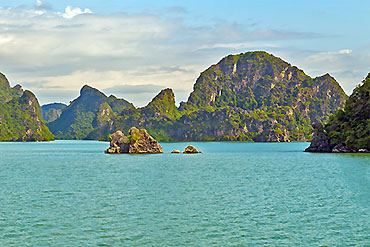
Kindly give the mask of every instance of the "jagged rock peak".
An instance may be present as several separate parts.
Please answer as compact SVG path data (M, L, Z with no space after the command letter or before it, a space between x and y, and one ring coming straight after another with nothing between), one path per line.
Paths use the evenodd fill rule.
M175 100L174 101L175 96L173 90L169 88L165 88L167 89L162 89L160 93L155 96L152 101L152 102L157 100L164 99L169 99L174 102Z
M104 95L105 97L105 94L100 91L99 90L88 85L84 85L81 89L80 91L80 95L85 95L90 94L88 95L93 94L93 95L95 94Z
M24 92L21 98L23 99L32 100L37 100L36 96L31 92L31 91L28 90L24 91Z
M177 108L175 104L175 96L171 88L167 88L162 90L161 91L161 92L153 98L153 100L146 106L142 109L143 112L148 115L153 115L153 114L157 116L163 114L171 118L175 118L179 117L179 113Z
M5 87L10 88L10 85L8 80L5 75L0 72L0 88L1 86L1 85L5 85Z
M333 77L328 73L325 74L321 76L316 77L319 78L323 78L334 79L335 81L335 78Z

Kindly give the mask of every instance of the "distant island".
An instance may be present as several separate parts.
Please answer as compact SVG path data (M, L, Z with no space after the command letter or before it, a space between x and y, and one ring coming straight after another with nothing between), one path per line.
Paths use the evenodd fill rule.
M316 78L312 78L296 67L264 51L254 51L226 57L200 74L187 101L176 107L173 89L164 89L144 107L137 108L127 100L119 99L113 95L107 96L99 90L86 85L80 90L80 96L67 105L55 103L42 106L42 110L35 110L38 121L31 122L25 127L6 132L3 123L8 126L17 119L28 118L28 115L5 118L5 107L10 112L9 102L17 98L21 93L15 95L5 77L0 83L0 140L52 140L54 135L56 139L109 140L110 135L118 130L127 132L132 125L145 130L158 141L239 141L272 142L310 141L314 123L326 124L334 113L343 109L347 96L337 81L328 74ZM30 128L33 134L29 137L24 135Z
M51 104L42 105L42 107L43 117L46 122L50 122L54 121L59 118L62 112L62 108L63 109L68 106L67 105L62 103L49 103Z

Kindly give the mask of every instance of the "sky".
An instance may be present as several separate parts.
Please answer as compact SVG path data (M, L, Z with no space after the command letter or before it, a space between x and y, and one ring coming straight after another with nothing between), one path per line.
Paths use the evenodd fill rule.
M56 0L0 0L0 71L6 75L12 86L19 84L35 93L41 104L56 102L68 103L79 95L80 88L86 84L97 88L108 95L112 94L130 101L137 106L144 106L163 88L172 88L175 93L177 105L180 101L186 101L198 76L210 66L228 55L257 50L264 50L298 67L310 76L315 77L328 73L334 77L349 95L370 71L370 0L313 0L309 1L245 0L224 1L212 0L88 0L72 0L68 1Z

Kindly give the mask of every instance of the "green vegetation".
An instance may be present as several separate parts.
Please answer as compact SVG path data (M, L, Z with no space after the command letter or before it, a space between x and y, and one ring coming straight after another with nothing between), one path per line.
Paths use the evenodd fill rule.
M336 80L327 74L313 79L297 68L272 55L265 52L249 52L243 54L227 56L218 63L201 73L187 102L182 102L179 109L176 108L172 90L168 89L162 90L147 106L137 109L131 108L123 111L115 117L110 128L101 127L93 131L96 137L107 136L108 131L122 130L126 131L132 126L146 129L156 139L162 141L206 140L243 141L305 141L311 138L312 123L317 121L324 122L328 120L329 116L342 106L346 98L346 96Z
M5 103L11 100L12 98L21 97L23 93L23 90L21 86L19 85L17 85L12 88L10 86L9 82L4 74L0 73L0 103Z
M118 99L112 95L108 97L98 90L89 86L85 85L81 90L78 98L71 102L71 104L62 110L61 116L54 121L47 124L49 128L54 134L57 139L106 139L108 133L104 133L104 138L99 133L99 137L92 134L92 138L87 136L97 128L99 128L104 123L110 122L103 116L107 114L111 116L107 117L112 119L114 114L115 115L127 108L133 108L132 104L122 99ZM107 110L107 106L110 108Z
M36 97L29 91L25 91L21 97L16 97L6 103L0 103L0 141L47 141L54 140L53 134L48 130L42 117L42 112Z
M165 117L171 119L178 119L181 115L175 105L174 94L172 90L173 89L166 88L168 89L161 90L161 92L145 107L141 109L140 110L141 113L149 117Z
M128 135L128 138L130 143L134 143L139 140L141 136L140 133L134 132L136 133L134 133L130 135Z
M81 90L81 96L64 109L61 117L47 125L57 138L68 139L107 139L109 134L119 130L126 131L133 126L146 129L150 135L161 141L207 140L244 141L305 141L311 139L312 122L326 122L332 114L343 106L347 96L337 82L328 74L315 78L308 77L303 71L272 55L262 51L227 56L201 73L187 102L182 102L178 109L175 104L174 95L171 89L163 89L147 106L140 108L135 108L126 101L117 99L113 96L107 97L97 90L86 86Z
M338 112L330 118L329 122L323 127L327 134L330 140L330 145L334 146L338 144L343 144L349 149L355 149L353 150L364 149L370 150L370 72L362 83L355 88L352 94L347 101L343 110L338 110Z
M3 102L8 102L12 98L10 94L10 86L8 81L4 74L0 73L0 103Z

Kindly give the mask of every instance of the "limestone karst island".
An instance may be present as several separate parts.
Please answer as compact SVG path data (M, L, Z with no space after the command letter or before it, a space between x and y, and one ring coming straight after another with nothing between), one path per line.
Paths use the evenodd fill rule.
M197 246L201 247L258 246L310 247L315 246L370 246L370 0L253 1L239 0L176 0L95 1L79 0L24 0L10 1L0 0L0 247L87 246Z
M318 152L332 152L335 145L340 145L340 149L336 148L335 152L366 152L370 151L369 130L369 74L358 86L350 97L346 95L338 82L328 74L314 78L307 75L300 69L267 52L259 51L227 56L200 74L188 99L177 107L173 90L169 88L163 89L144 107L136 107L125 99L120 99L113 95L107 96L102 92L87 85L83 86L78 97L68 105L57 103L40 106L35 96L29 91L24 91L20 85L10 87L5 75L1 75L1 133L0 137L2 141L37 141L59 139L98 140L110 140L112 134L118 131L126 132L133 126L144 129L158 141L231 141L276 142L311 141L314 135L313 145L305 151ZM316 144L319 139L326 144ZM319 126L326 125L327 131ZM15 113L22 109L21 115ZM319 127L313 129L312 125Z

